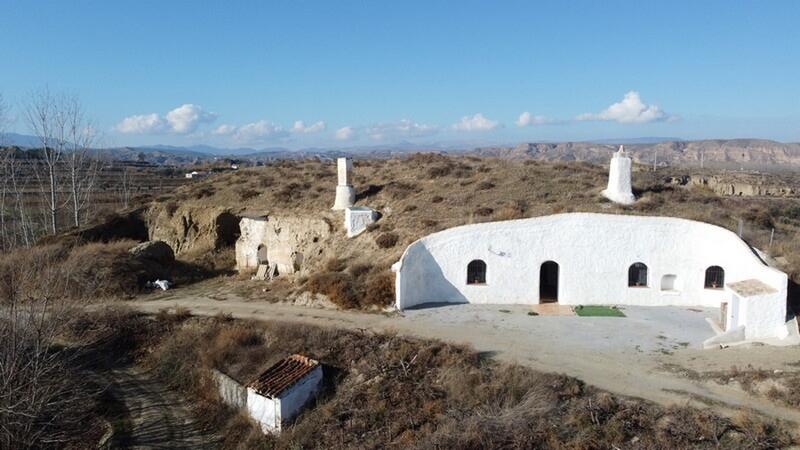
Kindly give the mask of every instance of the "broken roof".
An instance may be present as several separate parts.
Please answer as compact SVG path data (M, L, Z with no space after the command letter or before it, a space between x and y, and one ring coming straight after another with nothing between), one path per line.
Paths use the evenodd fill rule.
M757 279L748 279L741 281L727 284L727 286L736 293L743 297L748 297L757 295L768 294L777 292L777 290Z
M294 354L280 361L269 368L247 385L263 396L276 397L305 377L319 365L318 361L312 359L302 355Z

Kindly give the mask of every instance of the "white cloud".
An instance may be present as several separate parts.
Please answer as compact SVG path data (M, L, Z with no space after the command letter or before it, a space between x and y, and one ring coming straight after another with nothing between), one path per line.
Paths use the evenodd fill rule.
M634 91L629 91L620 102L614 103L604 110L597 114L587 113L579 115L576 120L591 120L614 121L621 123L643 123L669 120L673 120L674 116L669 116L656 105L647 105L642 101L638 92Z
M156 113L150 114L129 116L120 121L115 127L119 132L129 134L146 134L161 133L165 131L167 127L166 122Z
M475 115L462 117L460 121L452 126L453 129L461 131L486 131L493 130L501 126L498 122L489 119L485 117L480 113L476 113Z
M525 112L521 113L517 121L515 122L518 127L524 127L529 126L551 124L556 122L551 119L541 115L533 115L529 112Z
M282 127L266 120L262 120L239 126L224 124L216 128L213 133L219 135L230 135L236 142L249 144L280 139L288 136L289 132Z
M200 106L192 104L184 104L166 113L165 118L156 113L129 116L120 121L115 127L119 132L129 134L157 134L162 133L187 134L196 130L199 124L213 122L216 118L216 114L209 112L203 110Z
M185 134L194 131L199 123L208 123L213 122L216 118L216 114L209 112L203 110L200 106L192 104L184 104L170 111L166 115L166 120L169 124L172 131L178 134Z
M354 128L350 126L346 126L338 129L335 133L335 139L345 141L351 140L355 138L356 133Z
M296 120L292 128L292 132L297 133L315 133L323 131L326 129L326 123L323 121L318 121L310 125L306 126L303 120Z
M212 131L212 134L221 135L229 135L236 131L236 127L234 125L226 124L222 124Z
M372 139L380 140L389 137L417 137L434 135L439 132L439 127L435 125L420 123L405 119L395 122L388 122L378 123L366 128L366 132Z

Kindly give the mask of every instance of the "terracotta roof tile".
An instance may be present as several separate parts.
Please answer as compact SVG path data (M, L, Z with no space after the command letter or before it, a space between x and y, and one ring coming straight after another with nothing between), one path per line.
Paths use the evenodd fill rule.
M280 361L269 368L247 385L263 396L276 397L306 376L319 365L318 361L312 359L302 355L294 354Z

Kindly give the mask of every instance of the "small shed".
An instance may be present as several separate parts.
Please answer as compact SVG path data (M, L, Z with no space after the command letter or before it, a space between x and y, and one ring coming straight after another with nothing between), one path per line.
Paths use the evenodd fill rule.
M280 432L282 425L294 419L304 407L313 400L321 387L323 378L322 367L317 361L302 355L294 354L280 361L269 368L246 386L247 394L246 406L250 416L259 423L264 433L276 433Z
M724 331L734 330L739 327L743 327L746 340L770 337L784 338L787 334L785 325L786 319L786 304L785 295L778 290L757 279L747 279L740 281L726 284L726 290L730 293L729 302L722 302L723 324Z

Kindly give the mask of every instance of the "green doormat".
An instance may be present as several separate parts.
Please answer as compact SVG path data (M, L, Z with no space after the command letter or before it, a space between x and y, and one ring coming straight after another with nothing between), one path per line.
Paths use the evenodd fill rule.
M574 308L575 313L579 316L586 317L625 317L625 314L619 309L606 306L590 305L586 306L580 305Z

